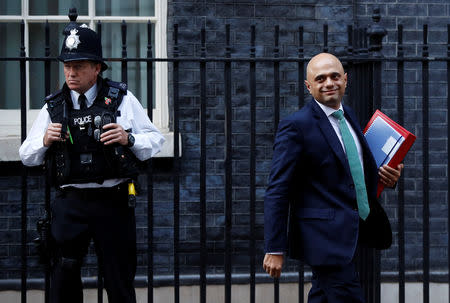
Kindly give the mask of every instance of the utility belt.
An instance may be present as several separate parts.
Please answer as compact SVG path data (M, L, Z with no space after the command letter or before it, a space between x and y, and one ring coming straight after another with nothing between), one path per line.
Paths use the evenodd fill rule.
M94 201L105 201L109 203L114 199L121 198L128 200L128 206L134 208L136 204L136 184L134 180L130 180L111 187L97 187L81 188L70 186L64 187L58 189L58 194L65 198L77 199L87 201L91 200Z
M69 152L67 140L66 142L59 142L55 144L55 148L50 152L50 156L54 163L53 167L55 176L54 183L57 186L73 183L88 183L92 182L102 184L105 179L120 178L128 178L135 179L139 173L139 165L140 161L136 158L132 151L127 148L122 146L110 147L101 147L101 151L96 151L80 153Z

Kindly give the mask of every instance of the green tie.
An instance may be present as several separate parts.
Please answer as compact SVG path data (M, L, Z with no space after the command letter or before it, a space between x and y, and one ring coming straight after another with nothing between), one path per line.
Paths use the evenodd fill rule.
M352 135L350 131L344 118L343 110L337 110L332 115L339 120L339 125L349 164L352 177L355 185L357 202L358 206L359 216L364 220L369 216L370 210L368 203L368 198L364 178L363 172L358 154L357 148Z

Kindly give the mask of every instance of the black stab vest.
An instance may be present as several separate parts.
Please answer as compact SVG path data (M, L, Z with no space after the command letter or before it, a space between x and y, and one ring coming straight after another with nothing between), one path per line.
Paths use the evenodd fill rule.
M99 78L97 85L98 92L95 101L90 107L83 110L74 110L69 89L65 83L61 90L45 98L52 123L63 123L63 129L68 129L72 138L52 145L50 158L53 168L54 184L59 185L73 183L81 183L96 182L101 184L105 179L129 177L134 178L138 173L138 160L129 149L118 144L114 144L106 147L99 139L100 134L104 132L102 126L109 123L116 123L116 117L121 115L117 110L127 92L126 84Z

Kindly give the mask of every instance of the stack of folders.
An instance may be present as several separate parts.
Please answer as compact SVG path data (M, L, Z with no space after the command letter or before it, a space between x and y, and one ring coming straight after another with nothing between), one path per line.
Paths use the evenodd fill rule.
M378 167L380 167L386 164L391 167L396 168L400 162L401 163L417 137L395 122L377 109L376 111L368 123L364 131L365 137ZM384 187L379 181L377 192L377 196L379 197Z

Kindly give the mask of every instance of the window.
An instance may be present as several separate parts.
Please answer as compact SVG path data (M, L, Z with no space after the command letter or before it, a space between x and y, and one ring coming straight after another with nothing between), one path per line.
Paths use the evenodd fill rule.
M50 56L55 57L59 55L63 38L62 32L69 20L67 16L70 7L76 7L78 15L77 22L86 24L95 31L99 20L102 25L103 57L121 57L122 48L121 31L122 19L127 23L127 57L146 57L147 49L147 21L153 22L152 44L154 57L166 57L166 28L167 0L138 0L132 1L110 0L23 0L21 1L0 1L0 36L3 42L0 46L0 57L18 57L20 53L20 27L23 19L25 27L25 45L26 57L45 57L45 23L48 19L50 30ZM0 74L0 145L3 140L13 140L15 148L20 144L20 63L16 61L0 61L0 70L7 72ZM44 65L43 61L30 61L26 63L27 83L27 125L29 129L43 103L45 95ZM164 132L168 132L167 63L154 63L154 86L153 123ZM128 62L128 87L147 108L146 62ZM64 82L62 66L59 62L51 62L51 92L59 89ZM121 62L107 62L109 68L102 75L116 81L121 81ZM3 150L0 150L0 161L11 160L5 158ZM17 155L17 149L13 152Z

